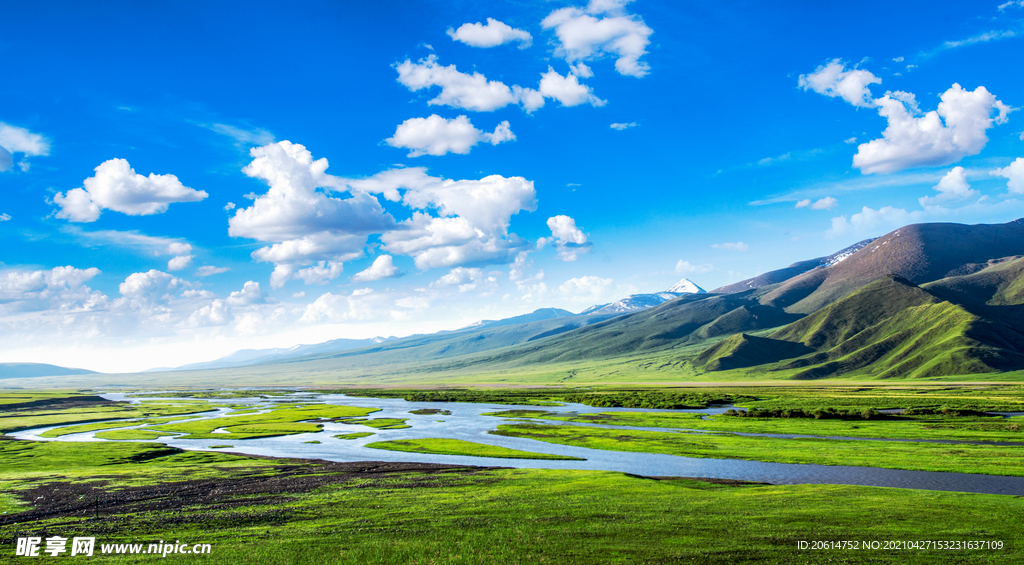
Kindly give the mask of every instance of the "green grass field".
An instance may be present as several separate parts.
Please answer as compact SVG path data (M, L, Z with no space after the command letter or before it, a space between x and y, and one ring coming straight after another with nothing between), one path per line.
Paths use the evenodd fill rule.
M619 412L563 414L538 410L510 410L483 414L510 419L535 419L623 426L690 429L729 432L831 436L874 438L1014 442L1024 443L1024 417L1005 418L997 416L981 417L954 417L937 419L933 417L893 417L889 419L863 420L851 419L764 418L748 417L716 416L703 419L701 414L645 412Z
M654 453L691 457L756 460L769 462L877 467L899 469L1018 476L1024 475L1024 451L1019 447L932 444L918 442L846 441L819 439L780 439L765 437L748 437L724 434L646 431L584 427L568 425L544 425L522 423L499 426L492 434L602 450Z
M346 464L252 457L208 451L182 451L159 444L132 442L35 442L0 440L0 545L0 555L13 555L13 538L28 535L96 535L99 543L155 543L164 540L212 544L209 556L167 556L213 563L405 564L606 563L1009 563L1024 560L1024 534L1012 517L1024 513L1024 497L822 485L768 485L686 479L654 479L609 472L418 466L410 464ZM1023 475L1021 448L913 443L777 439L571 426L577 422L730 431L1013 441L1020 418L958 416L946 409L1019 408L1024 392L1019 385L815 386L703 386L679 388L472 389L436 392L452 400L546 404L572 399L596 405L592 412L558 417L543 409L493 412L501 434L598 449L746 459ZM210 405L171 398L143 405L68 405L65 413L53 405L0 412L0 419L14 429L94 418L138 418L134 421L77 423L73 428L109 439L152 439L167 427L224 441L319 426L320 418L375 421L382 427L406 424L401 419L363 418L375 409L288 402L261 414L240 406L236 416L196 422L165 421ZM729 417L659 412L603 412L601 406L673 406L724 399L764 410L909 407L930 413L894 420ZM1001 541L1002 549L940 550L799 550L799 541L923 541ZM500 457L503 448L438 438L376 442L395 450ZM134 563L166 560L159 556L96 556L97 562ZM559 419L566 425L504 424L501 417ZM343 439L372 436L368 431L334 436ZM210 433L221 427L237 427L233 434ZM391 395L420 394L425 391L390 391ZM144 428L121 430L109 426L140 425ZM210 447L231 450L231 441ZM505 450L506 455L524 457L523 452Z
M0 467L3 515L0 538L11 544L15 535L96 535L98 543L157 543L160 539L212 544L208 556L94 556L96 562L145 563L179 559L208 563L385 564L684 563L1009 563L1024 560L1024 533L1012 517L1024 512L1022 498L862 487L805 485L791 486L724 484L681 479L655 480L609 472L477 469L438 471L355 472L284 460L271 461L216 453L182 453L147 444L72 444L70 450L57 452L62 443L0 442L0 458L19 463ZM1003 549L943 550L799 550L798 541L1001 541ZM39 492L54 496L67 487L83 493L82 511L55 515L15 525L11 513L44 508ZM71 485L91 480L89 491ZM218 484L219 494L199 487ZM178 491L171 499L159 495ZM12 544L3 553L13 555Z

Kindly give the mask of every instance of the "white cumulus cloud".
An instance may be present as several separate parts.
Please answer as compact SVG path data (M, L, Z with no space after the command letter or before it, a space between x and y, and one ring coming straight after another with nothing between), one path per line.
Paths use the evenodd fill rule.
M541 22L542 28L554 30L558 43L555 54L570 63L598 58L606 55L616 57L615 68L620 74L637 77L644 77L650 69L647 63L639 59L645 55L653 31L640 16L626 13L625 6L631 0L592 0L585 8L568 7L555 10Z
M474 111L488 112L513 104L519 104L528 114L545 105L545 98L556 99L565 106L574 106L585 103L600 107L606 103L594 95L590 87L579 83L579 76L589 76L589 67L576 65L570 74L563 76L549 67L548 72L543 73L537 89L517 85L509 86L499 81L490 81L480 73L467 74L459 72L454 64L446 67L438 64L435 54L414 63L409 59L394 66L399 74L398 81L413 92L438 86L442 91L427 103L431 105L442 105Z
M636 127L639 125L637 122L632 122L628 123L611 123L610 128L620 131L631 128Z
M392 256L388 255L381 255L374 260L370 267L352 276L352 280L356 282L367 282L379 280L397 275L399 272L398 268L394 265Z
M995 124L1005 123L1009 112L1014 110L1000 101L982 85L971 91L965 90L956 83L942 95L937 109L919 116L916 100L912 93L893 92L875 100L880 115L888 119L888 125L881 137L859 146L852 164L866 174L877 173L890 173L914 167L948 165L965 157L978 154L988 142L986 131Z
M1016 158L1015 161L1006 167L1001 168L990 171L990 175L1002 177L1008 179L1007 185L1009 192L1016 194L1024 194L1024 158Z
M922 218L925 212L919 211L909 212L903 209L887 206L876 210L865 206L860 213L852 215L848 220L846 215L832 218L831 222L832 227L825 233L830 236L853 234L875 234L887 227L895 227L910 224Z
M521 211L536 210L536 194L533 183L521 177L488 176L478 180L452 180L428 176L423 168L405 168L386 171L369 178L348 182L358 189L381 194L391 201L398 201L415 210L411 218L400 223L397 229L385 232L381 237L387 251L413 256L418 268L451 267L470 262L506 261L512 252L526 243L508 231L511 216ZM428 211L436 212L438 216L432 216Z
M307 285L321 285L326 284L330 281L336 279L343 271L343 264L339 262L325 261L319 261L319 262L307 268L296 270L294 278L302 280Z
M831 97L838 97L855 106L866 107L871 107L875 106L868 88L869 84L880 84L882 80L868 71L859 69L847 70L843 61L839 59L835 59L819 67L812 73L799 76L798 85L805 90L810 90Z
M542 74L538 90L543 97L557 100L564 106L569 107L587 103L597 107L605 105L606 101L594 96L591 87L581 84L576 75L570 73L566 76L561 75L549 65L548 72Z
M150 270L146 272L131 273L119 287L119 291L122 296L132 298L161 295L175 291L182 286L183 281L169 274L156 270Z
M173 271L185 269L192 264L193 256L191 255L183 255L174 257L168 261L167 267L169 271Z
M966 177L966 172L963 167L958 166L950 170L933 188L940 193L936 196L930 197L926 196L919 198L919 203L924 207L938 205L950 202L959 201L973 198L977 198L981 195L977 190L971 189Z
M29 169L28 157L35 156L48 156L50 148L49 140L40 134L34 133L26 129L0 122L0 173L9 170L14 167L14 153L20 153L24 156L18 164L23 173Z
M233 291L225 301L232 306L245 306L255 304L262 304L267 302L266 296L262 291L259 283L254 281L247 281L240 291Z
M96 167L94 176L85 180L82 188L75 188L65 193L57 193L52 200L61 208L56 217L84 223L92 222L98 219L103 209L109 209L129 215L149 215L165 213L171 203L201 201L209 195L204 191L198 191L184 186L174 174L159 175L152 173L147 177L136 173L125 159L111 159Z
M385 140L390 146L410 149L409 157L417 157L425 155L441 156L449 153L468 154L473 146L480 142L485 142L494 145L507 141L516 140L508 121L501 122L491 134L475 128L467 116L462 115L450 120L441 117L435 114L425 118L413 118L405 121L397 127L394 136Z
M499 81L488 81L485 76L479 73L467 74L458 71L455 65L443 66L437 64L437 57L433 54L415 63L408 59L394 66L399 74L398 81L412 91L416 91L436 86L441 87L441 92L427 103L433 105L443 105L475 111L492 111L518 102L510 87Z
M253 161L242 170L248 176L264 180L270 186L266 193L255 197L251 206L238 209L229 220L229 235L236 237L245 237L272 244L252 252L255 259L276 264L271 286L279 289L300 266L322 261L341 262L361 256L368 234L394 228L394 219L384 211L377 199L364 191L351 191L344 180L326 173L328 162L323 158L316 160L304 146L285 141L250 150ZM351 192L350 198L339 198L328 195L332 192Z
M487 17L487 24L475 23L465 23L456 29L448 28L447 33L454 41L458 41L474 47L483 48L489 48L512 42L519 42L519 49L526 49L532 45L532 35L524 30L514 28L500 21Z
M577 227L574 219L564 214L548 218L547 225L553 235L549 238L539 238L537 247L542 249L547 243L553 242L557 249L558 258L566 262L575 261L579 256L590 252L592 244L588 242L587 236Z

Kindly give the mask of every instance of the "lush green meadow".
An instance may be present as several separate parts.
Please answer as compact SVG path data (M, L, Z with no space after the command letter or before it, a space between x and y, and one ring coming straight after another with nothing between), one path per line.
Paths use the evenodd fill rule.
M675 478L647 478L611 472L509 469L390 463L333 463L243 456L224 452L186 452L159 444L103 442L32 442L1 439L0 444L0 555L13 559L15 537L95 535L100 543L157 543L161 540L213 544L209 555L95 557L99 562L130 563L182 558L214 563L504 564L509 563L1006 563L1024 560L1024 532L1012 517L1024 514L1024 497L825 485L771 485ZM364 396L409 397L424 414L438 406L431 401L533 404L537 409L493 412L497 433L599 449L711 457L1020 475L1024 470L1020 447L742 437L727 432L779 433L979 441L1021 441L1020 419L976 415L981 410L1021 411L1024 391L1018 384L948 385L736 386L418 390L357 391ZM325 419L388 429L406 425L402 419L365 418L375 410L291 400L259 409L239 407L228 416L187 423L177 419L215 407L218 399L258 396L273 400L293 391L218 391L197 402L179 397L133 405L103 402L87 393L39 394L19 392L19 402L0 403L0 425L9 430L65 423L74 431L92 431L108 439L151 439L169 432L225 440L318 430ZM525 452L441 438L376 442L373 447L421 453L525 457ZM864 542L971 541L1002 542L1002 549L863 549ZM770 417L702 416L663 410L726 401ZM710 434L584 427L574 423L705 430ZM860 549L800 550L800 542L859 542ZM594 407L576 414L552 414L542 406L572 401ZM911 415L847 417L867 409L912 409ZM606 411L605 407L650 408L663 411ZM561 425L539 425L523 418L561 421ZM355 432L338 438L369 437L372 432Z
M456 468L387 469L253 458L214 453L185 453L152 444L71 444L2 441L0 447L2 466L3 508L0 535L4 555L13 556L13 538L26 535L96 536L99 543L157 543L160 539L212 544L210 555L94 557L99 562L130 563L193 559L211 563L407 564L659 563L826 563L1006 563L1024 560L1024 533L1012 517L1024 512L1022 499L1016 497L821 485L783 486L711 482L681 479L659 480L607 472ZM1001 541L1004 549L942 550L798 550L798 542L844 541ZM67 490L55 513L44 501L58 498ZM19 510L33 519L17 519Z

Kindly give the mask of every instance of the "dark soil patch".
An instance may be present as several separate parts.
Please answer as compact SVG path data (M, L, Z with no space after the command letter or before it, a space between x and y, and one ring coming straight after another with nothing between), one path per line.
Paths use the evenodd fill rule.
M85 526L98 533L124 532L125 524L148 520L162 523L207 523L211 520L246 523L276 522L285 519L280 509L269 509L262 511L246 510L246 507L287 502L292 496L332 485L354 483L349 488L365 488L386 486L390 489L444 487L446 477L475 475L488 468L420 463L364 462L339 463L310 460L288 460L299 464L231 469L235 476L228 479L203 479L169 482L137 487L118 488L109 479L84 483L53 480L34 488L16 491L21 498L33 505L30 510L0 516L0 526L31 527L30 523L39 520L70 519L66 526ZM481 475L478 480L488 482L495 480ZM54 528L63 526L50 522L48 526ZM238 515L223 510L239 510ZM404 474L415 473L402 480Z
M451 415L451 411L447 410L428 408L418 409L408 411L410 414L421 415Z

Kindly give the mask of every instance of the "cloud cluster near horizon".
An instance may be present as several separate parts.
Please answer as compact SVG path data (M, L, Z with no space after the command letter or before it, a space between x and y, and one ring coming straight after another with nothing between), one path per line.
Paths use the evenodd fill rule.
M948 165L981 152L988 141L986 131L995 125L1006 123L1008 114L1015 109L999 100L982 85L970 91L955 83L941 95L941 101L936 110L922 112L913 93L892 90L874 99L868 87L883 80L863 69L848 69L841 60L835 59L798 78L799 87L831 97L837 97L857 107L876 108L880 116L886 118L888 124L881 137L859 145L852 164L864 174L891 173L915 167Z

